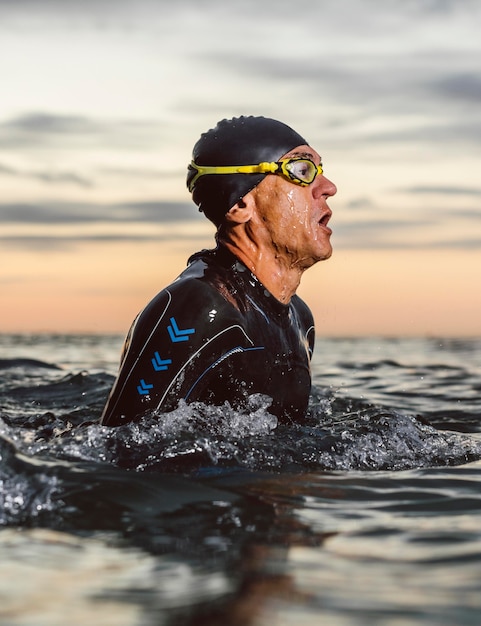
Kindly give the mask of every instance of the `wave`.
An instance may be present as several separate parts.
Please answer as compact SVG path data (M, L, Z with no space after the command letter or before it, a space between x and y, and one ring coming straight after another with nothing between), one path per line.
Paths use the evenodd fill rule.
M39 524L49 520L55 528L66 523L73 511L81 510L83 520L99 517L87 509L94 495L98 506L117 512L128 503L143 501L143 488L154 491L145 495L145 502L159 498L176 506L175 487L182 476L202 480L214 472L287 473L399 470L454 466L481 459L481 445L477 433L455 430L442 430L422 417L336 393L332 389L314 385L307 417L303 424L280 424L269 411L270 398L255 394L243 411L234 410L228 403L220 407L182 403L170 413L145 415L140 421L114 428L100 426L99 418L114 377L104 372L91 374L87 372L65 373L56 366L33 360L13 359L3 363L0 414L0 463L1 503L0 524ZM168 496L159 492L158 476L172 476L172 489ZM190 485L186 492L192 500L192 490ZM112 520L113 512L103 514Z
M12 359L0 359L0 370L12 369L16 368L29 369L35 368L33 369L47 369L60 370L61 368L54 364L39 360L35 359L27 358L14 358Z

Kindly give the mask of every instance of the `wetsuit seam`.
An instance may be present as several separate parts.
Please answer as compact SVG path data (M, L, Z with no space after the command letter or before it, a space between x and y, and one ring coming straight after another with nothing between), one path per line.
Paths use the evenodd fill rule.
M313 325L311 325L307 330L305 333L305 336L308 341L309 333L310 335L311 331L315 332L315 326ZM308 351L310 359L311 360L312 359L313 351L313 347L312 349L310 345L308 347Z
M187 367L192 361L195 358L206 348L208 347L210 343L225 333L236 328L240 329L246 338L252 345L254 348L254 343L241 326L236 324L222 330L214 336L207 340L207 342L199 348L196 352L191 355L189 359L184 362L181 367L173 377L170 383L166 388L164 393L159 402L155 410L155 411L159 411L165 399L173 386L181 374Z
M265 313L255 302L252 298L251 296L247 295L246 298L259 313L263 316L266 321L268 325L270 325L270 321L266 314Z
M254 346L250 348L243 348L242 346L238 346L233 348L219 358L207 368L202 373L196 380L190 388L184 397L184 401L188 399L193 390L202 378L210 371L216 367L221 363L227 359L235 354L247 352L253 350L263 350L266 348L263 346Z
M169 290L164 290L168 296L168 300L164 309L158 320L138 354L125 378L124 382L121 389L117 395L117 400L109 412L109 416L113 414L122 396L124 390L135 368L142 356L155 332L162 321L172 301L172 296ZM138 316L133 327L131 336L132 340L124 357L124 361L125 363L132 347L135 330L141 316Z

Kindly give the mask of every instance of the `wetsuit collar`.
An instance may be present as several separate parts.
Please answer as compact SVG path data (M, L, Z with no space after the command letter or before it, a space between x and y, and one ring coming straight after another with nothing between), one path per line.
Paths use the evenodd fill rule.
M289 310L290 305L281 302L271 294L271 292L266 288L252 271L230 251L220 243L213 252L218 263L226 268L231 268L239 277L243 281L251 286L262 302L264 307L267 305L274 315L285 315Z

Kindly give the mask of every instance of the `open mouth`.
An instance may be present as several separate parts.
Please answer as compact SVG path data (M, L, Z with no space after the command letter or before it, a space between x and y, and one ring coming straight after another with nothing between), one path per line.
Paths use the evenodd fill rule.
M321 217L318 223L322 226L327 227L327 225L330 219L331 215L331 213L327 213L322 216Z

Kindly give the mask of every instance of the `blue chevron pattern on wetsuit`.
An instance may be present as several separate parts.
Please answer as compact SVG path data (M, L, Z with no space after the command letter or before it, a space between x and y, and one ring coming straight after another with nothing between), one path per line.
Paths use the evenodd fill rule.
M314 326L310 310L298 296L294 296L289 305L282 304L272 296L249 270L224 248L220 247L212 251L203 251L190 258L188 268L170 285L159 293L136 318L126 338L119 372L102 415L102 424L115 426L137 419L147 413L160 413L173 410L181 399L219 405L228 400L232 406L240 406L249 394L262 393L272 398L271 411L282 419L300 419L307 407L311 381L310 360L314 344Z

